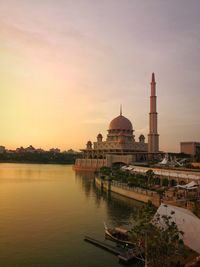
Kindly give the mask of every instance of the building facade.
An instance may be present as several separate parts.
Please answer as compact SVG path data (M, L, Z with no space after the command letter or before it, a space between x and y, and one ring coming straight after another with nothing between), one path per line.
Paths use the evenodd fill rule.
M81 149L83 155L83 159L78 159L75 165L75 169L90 169L91 164L91 169L100 167L105 166L111 166L115 163L121 163L130 164L137 161L146 161L153 158L157 157L159 153L159 137L157 127L157 121L156 98L156 87L155 76L153 72L152 76L151 83L150 109L149 118L149 127L148 144L145 140L145 137L142 133L137 140L135 138L133 126L129 119L122 115L122 108L120 108L120 114L110 122L108 129L108 133L104 141L101 133L98 134L95 142L88 141L85 149Z
M122 155L135 154L139 154L144 157L147 151L148 147L147 143L145 143L145 139L144 135L140 135L138 142L135 139L133 127L131 122L127 118L122 115L122 112L120 112L120 115L115 118L110 122L107 136L105 142L101 133L98 133L96 142L87 141L86 148L81 150L84 154L84 158L97 159L105 159L107 154Z
M182 142L180 143L180 147L181 153L183 153L193 156L193 157L199 154L200 156L200 142L196 142L192 141L193 142Z

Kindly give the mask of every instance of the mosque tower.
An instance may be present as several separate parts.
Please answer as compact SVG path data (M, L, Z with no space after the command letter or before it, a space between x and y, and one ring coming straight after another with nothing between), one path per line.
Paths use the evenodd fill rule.
M149 121L149 125L148 144L148 153L158 153L159 151L159 135L157 131L157 118L156 99L156 85L154 72L153 74L152 72L151 88L150 105Z

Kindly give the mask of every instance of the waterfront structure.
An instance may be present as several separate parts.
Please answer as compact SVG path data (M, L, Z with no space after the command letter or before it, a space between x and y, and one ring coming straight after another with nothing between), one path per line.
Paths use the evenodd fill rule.
M200 156L200 142L196 142L193 141L189 142L182 142L180 143L180 147L181 153L183 153L193 156L193 157L199 154Z
M101 133L98 134L96 142L88 141L85 149L81 149L83 155L83 159L77 159L75 165L75 169L88 169L95 170L103 166L111 167L115 163L119 163L130 164L137 161L146 161L151 160L159 156L159 141L157 116L156 101L156 89L155 74L152 72L151 83L150 110L149 117L149 127L148 144L145 140L145 137L142 133L136 141L134 131L131 121L122 114L122 107L120 107L120 114L110 122L107 136L105 142Z
M198 171L186 170L174 168L174 169L167 168L167 169L153 167L149 167L137 166L131 165L133 166L126 167L122 167L123 170L130 171L130 173L136 173L143 174L145 175L148 171L152 170L155 176L155 177L159 178L162 185L162 180L167 179L169 180L171 184L175 184L173 183L175 182L179 184L186 184L195 181L199 186L200 184L200 172Z
M121 183L117 181L112 181L104 179L98 178L100 177L95 177L95 181L96 185L107 191L115 193L131 199L137 200L141 202L148 203L149 201L152 202L157 208L160 204L160 196L157 192L137 187L131 187L124 183Z

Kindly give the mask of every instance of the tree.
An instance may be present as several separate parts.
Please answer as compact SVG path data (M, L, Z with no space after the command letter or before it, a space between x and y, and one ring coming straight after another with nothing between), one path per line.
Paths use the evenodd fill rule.
M166 178L165 177L162 181L162 185L164 186L168 186L169 184L169 180Z
M140 257L145 262L147 266L155 267L160 266L166 267L173 266L172 263L173 257L179 256L185 252L184 244L182 239L183 235L183 232L179 231L176 223L172 220L172 216L174 216L174 213L169 216L165 215L163 216L155 215L155 208L150 204L140 210L136 222L136 224L131 231L132 235L132 238L136 245L136 252Z
M147 186L147 176L143 175L145 174L136 173L135 176L136 179L139 187L141 187L146 188Z
M197 151L196 155L195 156L196 162L200 162L200 151Z
M100 174L105 176L109 176L111 173L111 168L107 167L101 167L100 170Z
M148 184L149 186L152 182L154 178L154 174L153 170L150 170L146 171L147 181L148 179Z
M153 180L153 184L156 185L160 185L160 178L156 177L154 177Z

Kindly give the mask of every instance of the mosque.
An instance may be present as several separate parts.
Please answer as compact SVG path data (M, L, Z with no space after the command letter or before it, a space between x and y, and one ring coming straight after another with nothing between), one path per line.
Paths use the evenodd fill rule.
M83 157L82 159L77 159L75 164L74 169L79 170L96 170L103 166L107 166L109 167L116 163L131 164L135 162L148 161L157 158L159 154L159 135L157 129L157 119L156 96L156 87L155 76L152 72L151 87L150 105L149 122L149 127L148 142L145 142L145 137L142 133L139 137L139 140L135 140L133 125L129 119L122 115L122 109L120 106L120 114L110 122L107 136L105 142L101 133L98 134L96 142L88 141L85 149L81 149Z

